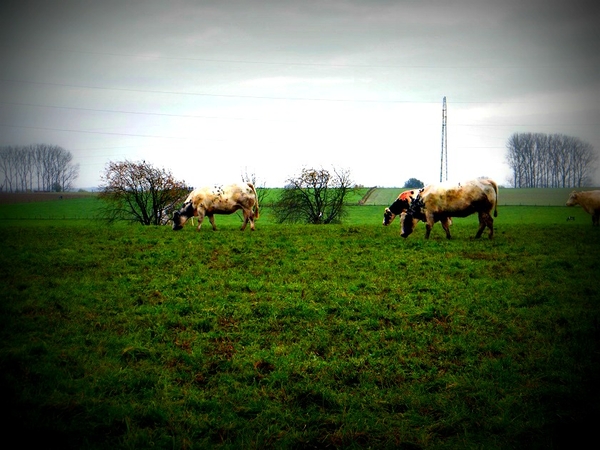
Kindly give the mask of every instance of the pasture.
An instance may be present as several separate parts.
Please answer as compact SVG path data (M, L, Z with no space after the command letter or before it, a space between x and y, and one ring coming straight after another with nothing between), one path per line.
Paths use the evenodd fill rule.
M495 239L474 240L477 218L456 219L452 228L454 240L447 241L438 223L426 242L422 223L406 241L399 237L399 223L381 227L383 206L353 206L344 224L323 226L276 225L265 206L255 232L239 232L239 216L217 217L217 233L205 226L199 234L190 225L175 233L169 227L107 226L92 220L95 198L76 198L37 203L0 204L0 356L5 440L25 446L43 435L49 448L372 448L436 449L457 448L577 448L593 436L600 406L600 294L598 288L600 233L582 209L559 206L500 206Z

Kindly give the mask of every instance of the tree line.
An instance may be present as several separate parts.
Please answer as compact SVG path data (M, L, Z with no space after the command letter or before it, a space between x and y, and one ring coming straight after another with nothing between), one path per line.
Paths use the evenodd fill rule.
M578 138L561 134L525 133L514 133L507 142L508 153L507 162L512 171L511 184L516 188L557 188L589 186L596 167L594 165L598 158L595 153L592 145Z
M70 190L79 173L79 165L72 163L72 154L60 146L44 144L35 144L26 146L0 146L0 191L11 192L40 191L52 191L57 192Z

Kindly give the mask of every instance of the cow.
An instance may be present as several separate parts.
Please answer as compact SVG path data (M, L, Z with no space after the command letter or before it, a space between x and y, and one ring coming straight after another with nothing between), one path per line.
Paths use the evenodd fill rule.
M244 231L249 221L252 232L255 230L255 226L254 221L259 218L259 210L258 197L255 189L252 183L243 183L224 186L205 187L197 189L191 192L186 199L181 209L173 214L173 230L181 230L186 221L195 216L198 220L197 230L200 230L204 217L208 216L213 229L217 230L214 220L214 214L231 214L238 210L242 209L244 219L241 230Z
M416 196L418 191L412 190L408 190L401 193L395 201L389 207L384 209L383 225L387 226L392 223L396 216L400 215L402 212L407 210L413 197Z
M490 179L477 179L452 186L446 185L430 185L422 189L412 201L410 206L406 212L402 214L402 229L401 236L405 238L410 235L419 220L426 222L426 230L425 239L429 238L432 227L436 221L441 221L444 225L444 220L449 217L466 217L474 213L478 213L479 219L479 228L475 237L480 238L486 226L490 229L489 238L493 239L493 219L491 215L493 209L495 218L497 215L498 188L496 182ZM452 238L448 227L444 227L448 239Z
M413 199L419 194L420 190L415 189L402 192L394 202L389 207L384 209L383 225L387 226L392 223L396 216L399 216L407 211ZM451 217L445 217L438 219L436 217L436 221L441 220L443 228L447 230L452 223ZM421 220L425 220L423 215L420 213L415 213L419 218Z
M573 206L578 204L588 213L592 215L592 226L600 226L600 190L592 190L590 191L573 191L565 205L568 206Z
M183 196L173 201L168 204L162 209L161 214L160 224L165 225L172 224L172 213L177 209L176 205L183 203L188 196ZM192 225L194 225L194 217L190 218Z

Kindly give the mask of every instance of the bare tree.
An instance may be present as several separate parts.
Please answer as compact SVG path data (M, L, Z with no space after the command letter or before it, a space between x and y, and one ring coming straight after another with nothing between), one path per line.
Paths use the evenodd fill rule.
M72 188L72 184L78 175L79 166L72 163L72 154L59 146L43 144L36 144L28 146L10 146L0 147L0 187L8 192L33 190L50 191L64 191Z
M14 191L15 174L14 175L15 165L15 159L14 155L15 151L15 148L11 146L5 146L0 148L0 174L1 186L3 191L12 192Z
M591 176L595 168L595 164L598 158L590 144L574 137L559 134L549 135L538 133L515 133L509 139L507 143L508 152L507 161L512 170L512 183L514 187L581 187L591 182Z
M185 183L174 178L170 171L156 168L144 161L140 162L131 162L126 160L121 162L109 162L102 177L102 183L99 197L106 203L103 211L105 218L110 221L121 220L136 222L146 225L159 225L165 222L166 216L169 208L187 194L189 190Z
M592 145L577 139L574 142L572 146L572 153L574 157L573 166L574 186L579 187L590 185L592 172L595 163L598 159L598 155L594 153Z
M243 182L247 182L251 183L254 187L257 195L259 204L264 205L266 200L268 196L268 191L265 186L264 182L261 183L254 172L248 173L247 167L244 172L241 176Z
M300 176L288 179L286 187L283 191L280 198L274 205L274 211L276 218L279 223L285 222L319 224L340 223L345 213L345 198L351 190L352 184L349 171L334 169L330 172L324 169L302 169Z

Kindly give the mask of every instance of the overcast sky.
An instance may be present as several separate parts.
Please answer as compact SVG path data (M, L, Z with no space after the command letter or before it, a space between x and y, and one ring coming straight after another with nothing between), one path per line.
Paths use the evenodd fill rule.
M76 187L97 186L108 161L144 159L195 186L241 180L241 173L254 173L262 185L281 186L304 167L348 169L354 182L367 186L401 186L412 176L426 183L439 182L443 97L447 98L448 175L454 181L486 175L505 185L511 174L505 160L506 142L513 132L563 133L581 138L600 152L600 2L575 0L429 1L425 0L241 1L49 1L5 0L0 8L0 145L43 143L61 146L72 153L81 170Z

